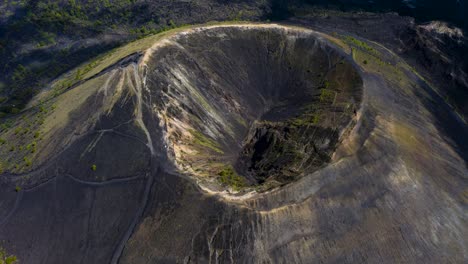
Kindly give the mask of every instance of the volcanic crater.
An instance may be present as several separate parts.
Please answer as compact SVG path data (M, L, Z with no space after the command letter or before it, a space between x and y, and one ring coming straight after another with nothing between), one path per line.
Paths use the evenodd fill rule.
M151 94L153 110L157 113L166 132L165 137L170 155L180 171L195 178L201 185L211 190L227 190L236 193L252 190L262 191L286 184L324 166L332 160L332 156L339 143L353 126L362 96L362 80L356 67L343 53L317 33L307 30L282 27L244 27L222 27L200 28L177 35L157 44L146 54L141 63L145 63L145 84Z

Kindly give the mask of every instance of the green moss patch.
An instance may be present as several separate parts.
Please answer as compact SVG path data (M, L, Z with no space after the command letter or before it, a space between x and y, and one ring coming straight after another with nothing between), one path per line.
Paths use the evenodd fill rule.
M227 165L218 173L219 177L219 181L224 185L228 186L232 188L236 191L238 191L247 186L246 180L243 177L239 176L231 165Z
M336 94L337 93L329 89L321 89L320 97L320 101L322 102L331 103L333 102Z
M188 131L192 134L193 138L193 144L205 147L210 149L220 154L222 154L224 153L222 149L221 151L221 147L218 143L202 134L201 132L194 130L192 130Z

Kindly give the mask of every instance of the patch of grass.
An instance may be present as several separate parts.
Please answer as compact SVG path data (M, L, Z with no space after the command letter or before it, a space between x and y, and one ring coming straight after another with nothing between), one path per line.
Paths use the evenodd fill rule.
M291 125L294 126L299 127L317 124L320 120L320 114L318 113L314 113L310 114L306 114L299 117L295 118L291 120Z
M230 187L236 191L238 191L247 186L246 180L242 177L237 174L234 169L231 165L227 165L217 174L220 176L219 181L224 185L226 185Z
M36 141L33 141L31 144L30 152L33 153L37 152L36 151L36 147L37 145Z
M15 136L16 135L22 132L22 127L17 127L14 132Z
M0 247L0 263L3 264L17 264L18 262L18 261L17 257L13 255L9 255L3 247Z
M240 116L236 116L235 119L238 123L245 127L249 126L248 125L246 121Z
M220 154L222 154L224 153L221 149L220 145L218 143L202 134L201 132L192 129L188 132L190 132L194 138L193 141L194 144L198 145L203 146L212 150Z
M359 40L355 38L350 36L346 36L345 39L345 41L354 45L362 49L366 50L370 52L372 52L375 50L365 42Z
M32 163L31 159L27 158L29 157L24 157L23 159L25 163L26 166L28 167L32 165Z
M8 120L6 121L1 124L0 123L0 127L1 131L5 131L12 127L13 125L13 124L12 120ZM1 114L0 116L1 118Z
M384 74L389 80L393 81L401 87L408 86L408 79L401 69L399 65L394 65L386 61L383 61L376 51L372 53L363 51L362 50L354 49L353 55L353 59L363 67L365 71L371 72L379 74Z
M321 89L320 100L322 102L329 102L329 103L333 102L336 94L337 93L333 91L328 89Z

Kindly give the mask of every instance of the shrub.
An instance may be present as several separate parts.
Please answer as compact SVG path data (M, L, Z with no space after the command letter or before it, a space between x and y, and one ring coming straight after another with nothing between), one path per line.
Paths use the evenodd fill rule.
M22 127L17 127L14 132L15 136L16 135L20 133L21 133L22 129Z
M92 172L93 171L96 171L97 169L96 163L95 165L94 163L91 167Z
M333 101L335 97L335 92L331 90L327 89L321 89L320 100L322 102L333 102Z
M29 158L25 157L23 159L25 163L26 166L28 167L32 165L32 162Z
M220 182L225 185L232 187L234 190L239 191L239 190L247 185L245 179L237 174L231 165L228 165L223 168L218 174L220 177Z
M18 262L18 261L17 257L13 255L9 255L3 247L0 247L0 263L5 264L17 264Z
M190 130L191 135L192 133L193 139L193 143L210 149L220 154L222 154L224 153L219 144L215 141L207 137L200 132L195 130Z

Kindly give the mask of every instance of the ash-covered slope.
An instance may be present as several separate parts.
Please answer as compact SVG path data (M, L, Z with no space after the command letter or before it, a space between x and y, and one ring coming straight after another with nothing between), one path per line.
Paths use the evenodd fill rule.
M11 128L2 134L3 143L0 154L5 172L1 179L0 239L6 241L4 246L24 263L307 263L313 262L342 263L382 262L461 263L467 260L467 183L466 150L455 145L440 131L430 108L435 107L462 136L466 127L418 74L387 49L346 35L328 34L291 26L238 24L191 28L141 40L107 55L84 72L79 69L64 78L76 82L70 90L60 91L60 80L36 100L41 103L11 121Z

